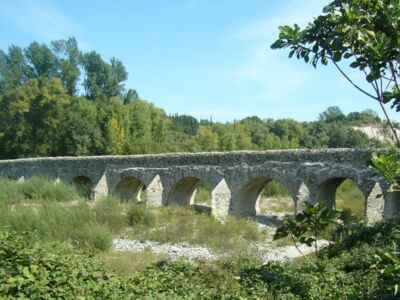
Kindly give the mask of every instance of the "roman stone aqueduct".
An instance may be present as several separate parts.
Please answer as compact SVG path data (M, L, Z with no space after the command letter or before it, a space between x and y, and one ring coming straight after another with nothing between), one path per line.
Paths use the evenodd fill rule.
M367 166L372 153L367 150L345 149L328 149L324 150L292 150L282 151L207 153L118 156L34 158L0 161L0 176L21 180L34 176L42 176L67 183L82 182L90 186L91 196L94 200L110 193L117 193L126 198L138 197L142 191L146 194L147 204L152 206L175 205L190 205L193 201L197 186L201 181L211 188L211 213L220 220L230 214L240 216L252 216L256 214L256 203L264 186L271 180L276 180L288 189L294 202L295 210L300 210L304 202L326 201L329 205L335 205L336 188L346 179L353 180L365 196L365 216L370 223L386 218L390 218L398 214L399 208L393 193L382 195L386 187L383 179Z

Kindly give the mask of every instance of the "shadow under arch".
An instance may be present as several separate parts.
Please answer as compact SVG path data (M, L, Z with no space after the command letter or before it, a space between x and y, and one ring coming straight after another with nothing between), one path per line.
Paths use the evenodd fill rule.
M279 180L271 177L262 176L256 177L249 180L239 190L234 196L233 194L233 200L231 204L231 214L242 217L255 217L258 215L262 215L260 207L260 202L262 195L262 193L267 186L272 183L278 184L283 187L286 191L288 198L291 198L290 205L294 214L295 210L295 203L290 193L288 188Z
M72 179L72 183L75 188L80 196L85 198L88 199L93 199L93 183L90 178L89 178L85 176L77 176Z
M321 184L320 184L318 192L317 200L322 203L333 209L337 208L340 209L345 209L351 211L351 213L360 218L365 218L367 209L366 204L366 197L354 179L350 177L335 177L327 180Z
M127 176L127 177L122 178L116 186L113 192L113 194L122 200L127 201L142 201L144 202L146 200L143 192L145 191L146 187L146 186L143 181L135 177L131 176Z
M188 207L195 204L196 195L199 187L208 187L207 183L203 182L200 178L189 176L190 177L185 177L181 179L176 183L174 185L168 194L167 201L167 205L186 206Z

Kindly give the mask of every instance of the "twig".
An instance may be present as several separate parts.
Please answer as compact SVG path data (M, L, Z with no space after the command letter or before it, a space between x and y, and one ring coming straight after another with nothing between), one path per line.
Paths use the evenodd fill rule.
M357 89L361 92L373 99L377 101L380 99L374 96L368 92L364 90L352 81L350 77L346 74L334 60L332 60L333 63L338 70L346 79L348 81Z

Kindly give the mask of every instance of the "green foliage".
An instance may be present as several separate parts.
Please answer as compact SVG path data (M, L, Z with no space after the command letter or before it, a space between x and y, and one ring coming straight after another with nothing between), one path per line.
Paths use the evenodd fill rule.
M111 230L113 234L118 234L122 232L128 225L130 221L130 216L128 210L128 217L124 214L126 209L124 205L122 204L120 199L108 196L108 197L103 199L97 200L93 208L96 216L96 222L104 226L105 226Z
M325 65L332 63L344 77L348 81L357 89L369 97L379 102L386 115L384 104L389 103L400 112L399 64L400 46L399 32L400 24L400 7L397 0L335 0L325 7L322 14L316 18L303 29L296 24L292 26L285 25L280 27L279 37L270 48L275 49L290 48L289 57L295 57L316 67L320 64ZM339 64L346 61L350 68L358 70L365 78L365 82L371 86L374 91L373 95L359 84L355 83ZM398 145L400 142L393 125L387 116L393 135ZM334 118L344 118L337 110L331 112Z
M78 193L73 187L62 182L51 181L46 178L38 177L33 177L21 182L10 179L0 178L0 203L7 203L11 204L24 203L26 204L38 202L64 202L77 200L81 200L81 199Z
M290 196L290 194L286 187L278 182L274 180L270 182L269 182L262 192L262 196L267 197L272 197L276 196L281 197L286 197Z
M382 276L381 280L383 281L385 287L385 292L389 294L393 294L395 297L400 295L400 258L398 250L399 244L399 239L393 243L393 248L385 251L383 250L378 251L375 257L376 259L376 264L371 267L377 270Z
M335 210L333 210L319 203L313 205L306 203L304 210L293 217L291 216L285 218L283 225L278 228L274 236L274 240L289 237L293 239L296 244L300 243L315 247L316 256L319 257L319 251L317 242L328 227L333 224L336 224L339 213Z
M341 243L322 251L318 265L311 260L296 262L270 263L263 265L250 259L232 259L212 262L188 262L181 260L174 262L168 262L149 256L147 267L133 266L116 275L112 270L122 264L127 265L140 256L133 254L118 259L118 263L111 262L112 257L105 259L106 267L96 258L60 243L37 243L35 236L31 234L1 231L0 236L0 294L8 299L41 299L45 298L70 299L252 299L302 299L306 300L335 299L396 299L397 293L399 256L393 245L399 245L399 222L393 222L359 227Z
M371 161L371 165L379 174L383 176L390 186L390 189L398 190L400 189L398 180L400 176L400 163L399 154L396 150L392 150L391 152L386 154L374 155Z
M7 228L16 232L27 232L32 231L36 232L37 238L44 242L49 241L56 241L67 242L79 248L92 249L104 251L110 248L112 239L111 230L103 224L97 222L95 213L86 203L74 204L46 203L38 203L31 205L0 205L0 227Z
M335 106L331 107L330 106L327 110L320 114L319 118L320 120L328 123L333 122L339 122L345 120L346 116L345 115L340 109L339 107Z
M187 115L179 115L177 114L169 117L171 119L176 130L184 133L190 135L194 136L197 134L199 127L199 123L197 119L191 116Z
M212 198L210 189L207 185L202 182L200 182L196 187L196 192L194 200L195 205L196 204L205 204L210 206L211 204L211 198Z
M336 209L344 211L348 211L350 213L360 221L365 218L365 198L362 192L352 180L348 179L343 181L341 185L337 188L336 193Z
M11 232L0 232L0 294L8 299L70 299L105 298L112 297L113 291L108 292L107 289L111 284L109 282L110 277L104 272L101 265L93 258L74 252L71 248L66 245L55 243L44 244L33 242L34 236L27 234Z
M290 57L295 56L315 66L319 63L327 64L329 59L336 63L342 60L352 60L350 67L366 72L366 81L371 82L380 79L386 74L391 74L390 65L396 62L399 47L397 29L400 25L400 11L397 1L389 0L375 0L369 1L359 0L355 1L345 0L333 1L324 8L324 14L318 17L303 30L298 25L280 27L279 39L273 44L271 48L291 48ZM387 96L387 100L393 99Z
M325 234L326 228L333 232L332 244L326 248L317 250L317 262L313 256L292 262L262 264L248 246L253 243L265 240L265 234L253 222L243 219L228 218L223 224L208 216L196 214L188 209L174 208L150 209L141 204L120 202L117 198L102 199L91 207L87 202L38 200L0 202L0 297L11 299L220 299L396 299L398 292L400 261L398 249L400 245L400 224L398 219L369 226L356 222L349 215L328 210L321 206L307 206L302 214L291 220L287 220L282 228L278 230L276 237L290 235L299 241L311 244ZM129 221L133 225L126 233L133 238L175 243L184 242L207 246L226 257L218 261L207 262L179 260L175 262L167 262L165 258L149 253L120 253L108 252L111 245L112 234L120 234ZM35 185L45 185L44 179L36 179Z
M166 207L155 210L151 210L147 213L153 216L151 224L146 224L146 222L136 222L129 234L132 239L143 240L151 240L163 243L186 243L206 246L215 250L236 255L247 252L251 241L259 241L265 239L264 232L258 228L256 223L245 219L227 218L225 222L221 223L211 216L196 213L192 210L187 208L171 207ZM146 210L140 206L133 206L135 213L136 219L142 220Z
M141 204L131 204L128 208L127 213L128 223L130 226L134 226L141 225L148 226L150 227L154 225L155 221L155 217L150 210L146 208L145 204L139 203Z
M11 46L8 51L0 51L0 158L10 158L44 156L127 154L174 152L253 150L303 148L352 147L383 146L361 132L353 130L349 127L366 123L381 126L385 125L372 112L351 113L348 115L340 114L341 124L332 115L332 108L323 113L324 117L319 122L298 122L289 119L277 120L262 120L256 117L251 117L230 123L216 123L206 120L198 121L193 116L183 115L167 116L163 110L140 98L135 90L125 88L124 83L128 76L122 63L114 58L107 62L96 52L84 52L79 49L76 39L54 41L49 46L34 42L26 48Z

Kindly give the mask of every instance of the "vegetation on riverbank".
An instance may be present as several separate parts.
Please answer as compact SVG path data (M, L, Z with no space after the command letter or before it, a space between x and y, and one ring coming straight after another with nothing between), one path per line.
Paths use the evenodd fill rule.
M265 234L259 229L254 221L232 218L228 218L225 223L220 223L209 215L199 214L189 208L170 207L149 209L144 203L126 202L112 196L99 200L94 203L80 196L74 187L40 178L34 178L21 182L5 179L0 180L0 227L9 229L15 232L27 232L34 231L41 241L52 241L67 242L78 247L100 251L107 251L111 246L112 238L127 236L133 239L158 241L159 242L180 243L185 242L191 244L207 246L216 250L237 253L241 251L245 252L250 242L265 239Z
M27 298L31 299L54 298L77 299L75 298L99 299L303 299L395 299L394 288L398 281L399 272L380 272L389 268L398 267L398 262L388 259L395 250L394 245L399 245L400 224L396 222L368 227L358 226L342 241L323 251L318 261L314 258L292 263L272 263L262 266L250 259L228 260L210 263L198 261L190 263L185 261L169 262L153 258L148 259L154 263L133 273L127 271L116 274L108 264L104 265L98 257L71 247L67 243L51 242L38 242L34 233L0 232L0 294L10 299Z
M313 258L292 263L270 263L262 267L258 258L248 249L251 243L264 240L267 236L253 221L230 218L222 225L209 216L198 214L188 209L169 207L158 209L147 209L143 204L122 202L112 197L93 203L81 197L73 187L39 178L33 178L22 182L0 180L0 191L3 196L0 200L0 294L12 299L22 298L39 299L46 297L120 299L204 299L335 299L345 296L352 299L375 299L379 295L393 295L394 277L380 272L381 265L387 258L384 253L394 253L393 245L398 245L400 228L398 223L379 224L373 227L363 225L349 224L348 230L332 236L336 243L328 249L322 251L318 261ZM145 251L141 253L116 253L110 250L112 238L123 235L131 238L177 243L183 242L205 246L229 255L215 262L180 260L171 263L166 257Z

